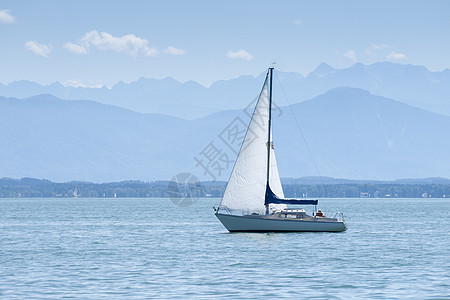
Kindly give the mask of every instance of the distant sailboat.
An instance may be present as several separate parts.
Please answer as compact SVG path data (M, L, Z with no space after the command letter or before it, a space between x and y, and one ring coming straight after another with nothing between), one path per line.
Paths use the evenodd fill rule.
M346 225L342 214L338 213L333 217L325 217L320 210L314 215L308 215L304 209L287 209L287 204L300 205L317 205L319 200L284 199L284 195L277 166L271 133L272 80L273 68L269 68L267 75L239 153L220 205L215 208L215 214L228 231L233 232L300 232L304 231L331 232L346 231Z

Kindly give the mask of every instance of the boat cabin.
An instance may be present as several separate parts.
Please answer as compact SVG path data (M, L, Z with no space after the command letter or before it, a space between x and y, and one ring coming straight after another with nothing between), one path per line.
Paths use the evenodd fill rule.
M274 216L279 218L298 219L310 218L312 216L307 215L305 210L303 209L286 209L282 211L278 211L274 213Z

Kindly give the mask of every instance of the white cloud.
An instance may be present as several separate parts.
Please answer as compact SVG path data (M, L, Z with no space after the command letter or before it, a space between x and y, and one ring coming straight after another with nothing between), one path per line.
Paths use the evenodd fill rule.
M231 51L228 51L226 54L226 56L232 59L250 60L254 59L253 58L253 56L246 51L241 49L241 50L235 52Z
M372 44L367 50L366 48L366 53L370 55L372 54L385 55L385 58L389 60L404 60L408 57L404 54L393 51L394 47L389 45L383 44ZM387 53L390 51L389 55Z
M70 79L63 82L62 83L63 86L68 87L74 87L93 88L101 88L104 86L101 82L101 81L96 83L86 84L80 80L78 79Z
M136 36L132 34L128 34L120 37L115 37L108 33L104 32L99 32L95 30L88 32L76 43L68 42L63 47L70 52L77 54L87 54L91 49L95 49L107 51L114 51L124 53L131 56L136 56L140 55L149 56L155 56L159 53L157 50L148 46L149 41Z
M295 20L293 22L294 24L299 26L302 25L302 20L300 19Z
M356 54L354 50L349 50L343 54L344 56L345 57L349 59L353 62L356 62Z
M87 50L83 45L77 44L70 42L68 42L63 45L63 47L68 51L77 54L87 54Z
M398 53L393 51L385 57L387 58L385 59L392 60L403 60L407 59L407 56L405 54L401 53Z
M167 55L182 55L186 53L186 51L184 50L175 48L175 47L170 46L165 49L164 49L163 53Z
M25 43L25 48L29 51L39 56L44 57L48 57L48 54L49 56L53 49L54 48L50 45L40 44L33 41L28 41L30 42Z
M9 24L11 24L15 22L15 17L10 14L10 10L8 9L3 9L5 10L0 10L0 23Z
M376 51L392 48L391 46L384 44L372 44L366 51L367 54L371 54Z
M381 44L377 45L378 44L372 44L371 48L375 50L386 49L386 48L390 48L391 46L385 44Z

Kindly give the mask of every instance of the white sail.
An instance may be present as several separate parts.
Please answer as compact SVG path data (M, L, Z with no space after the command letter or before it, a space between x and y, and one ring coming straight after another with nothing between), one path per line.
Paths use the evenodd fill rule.
M231 211L237 210L249 213L257 213L264 214L265 210L264 202L265 198L267 175L267 144L269 117L269 106L268 82L267 77L257 103L240 151L221 202L221 205L227 206ZM278 196L282 198L284 197L274 152L271 148L269 178L272 191ZM286 206L279 207L276 205L277 210L278 209Z
M270 165L269 184L272 191L272 192L280 198L284 198L284 194L278 170L275 154L274 148L272 147L271 146L270 159ZM287 208L287 204L270 204L270 210L273 211L282 210Z

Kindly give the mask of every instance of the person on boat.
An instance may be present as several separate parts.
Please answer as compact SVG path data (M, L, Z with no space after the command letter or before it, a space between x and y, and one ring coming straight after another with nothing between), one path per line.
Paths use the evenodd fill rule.
M316 214L316 217L325 217L325 216L321 210L320 208Z

